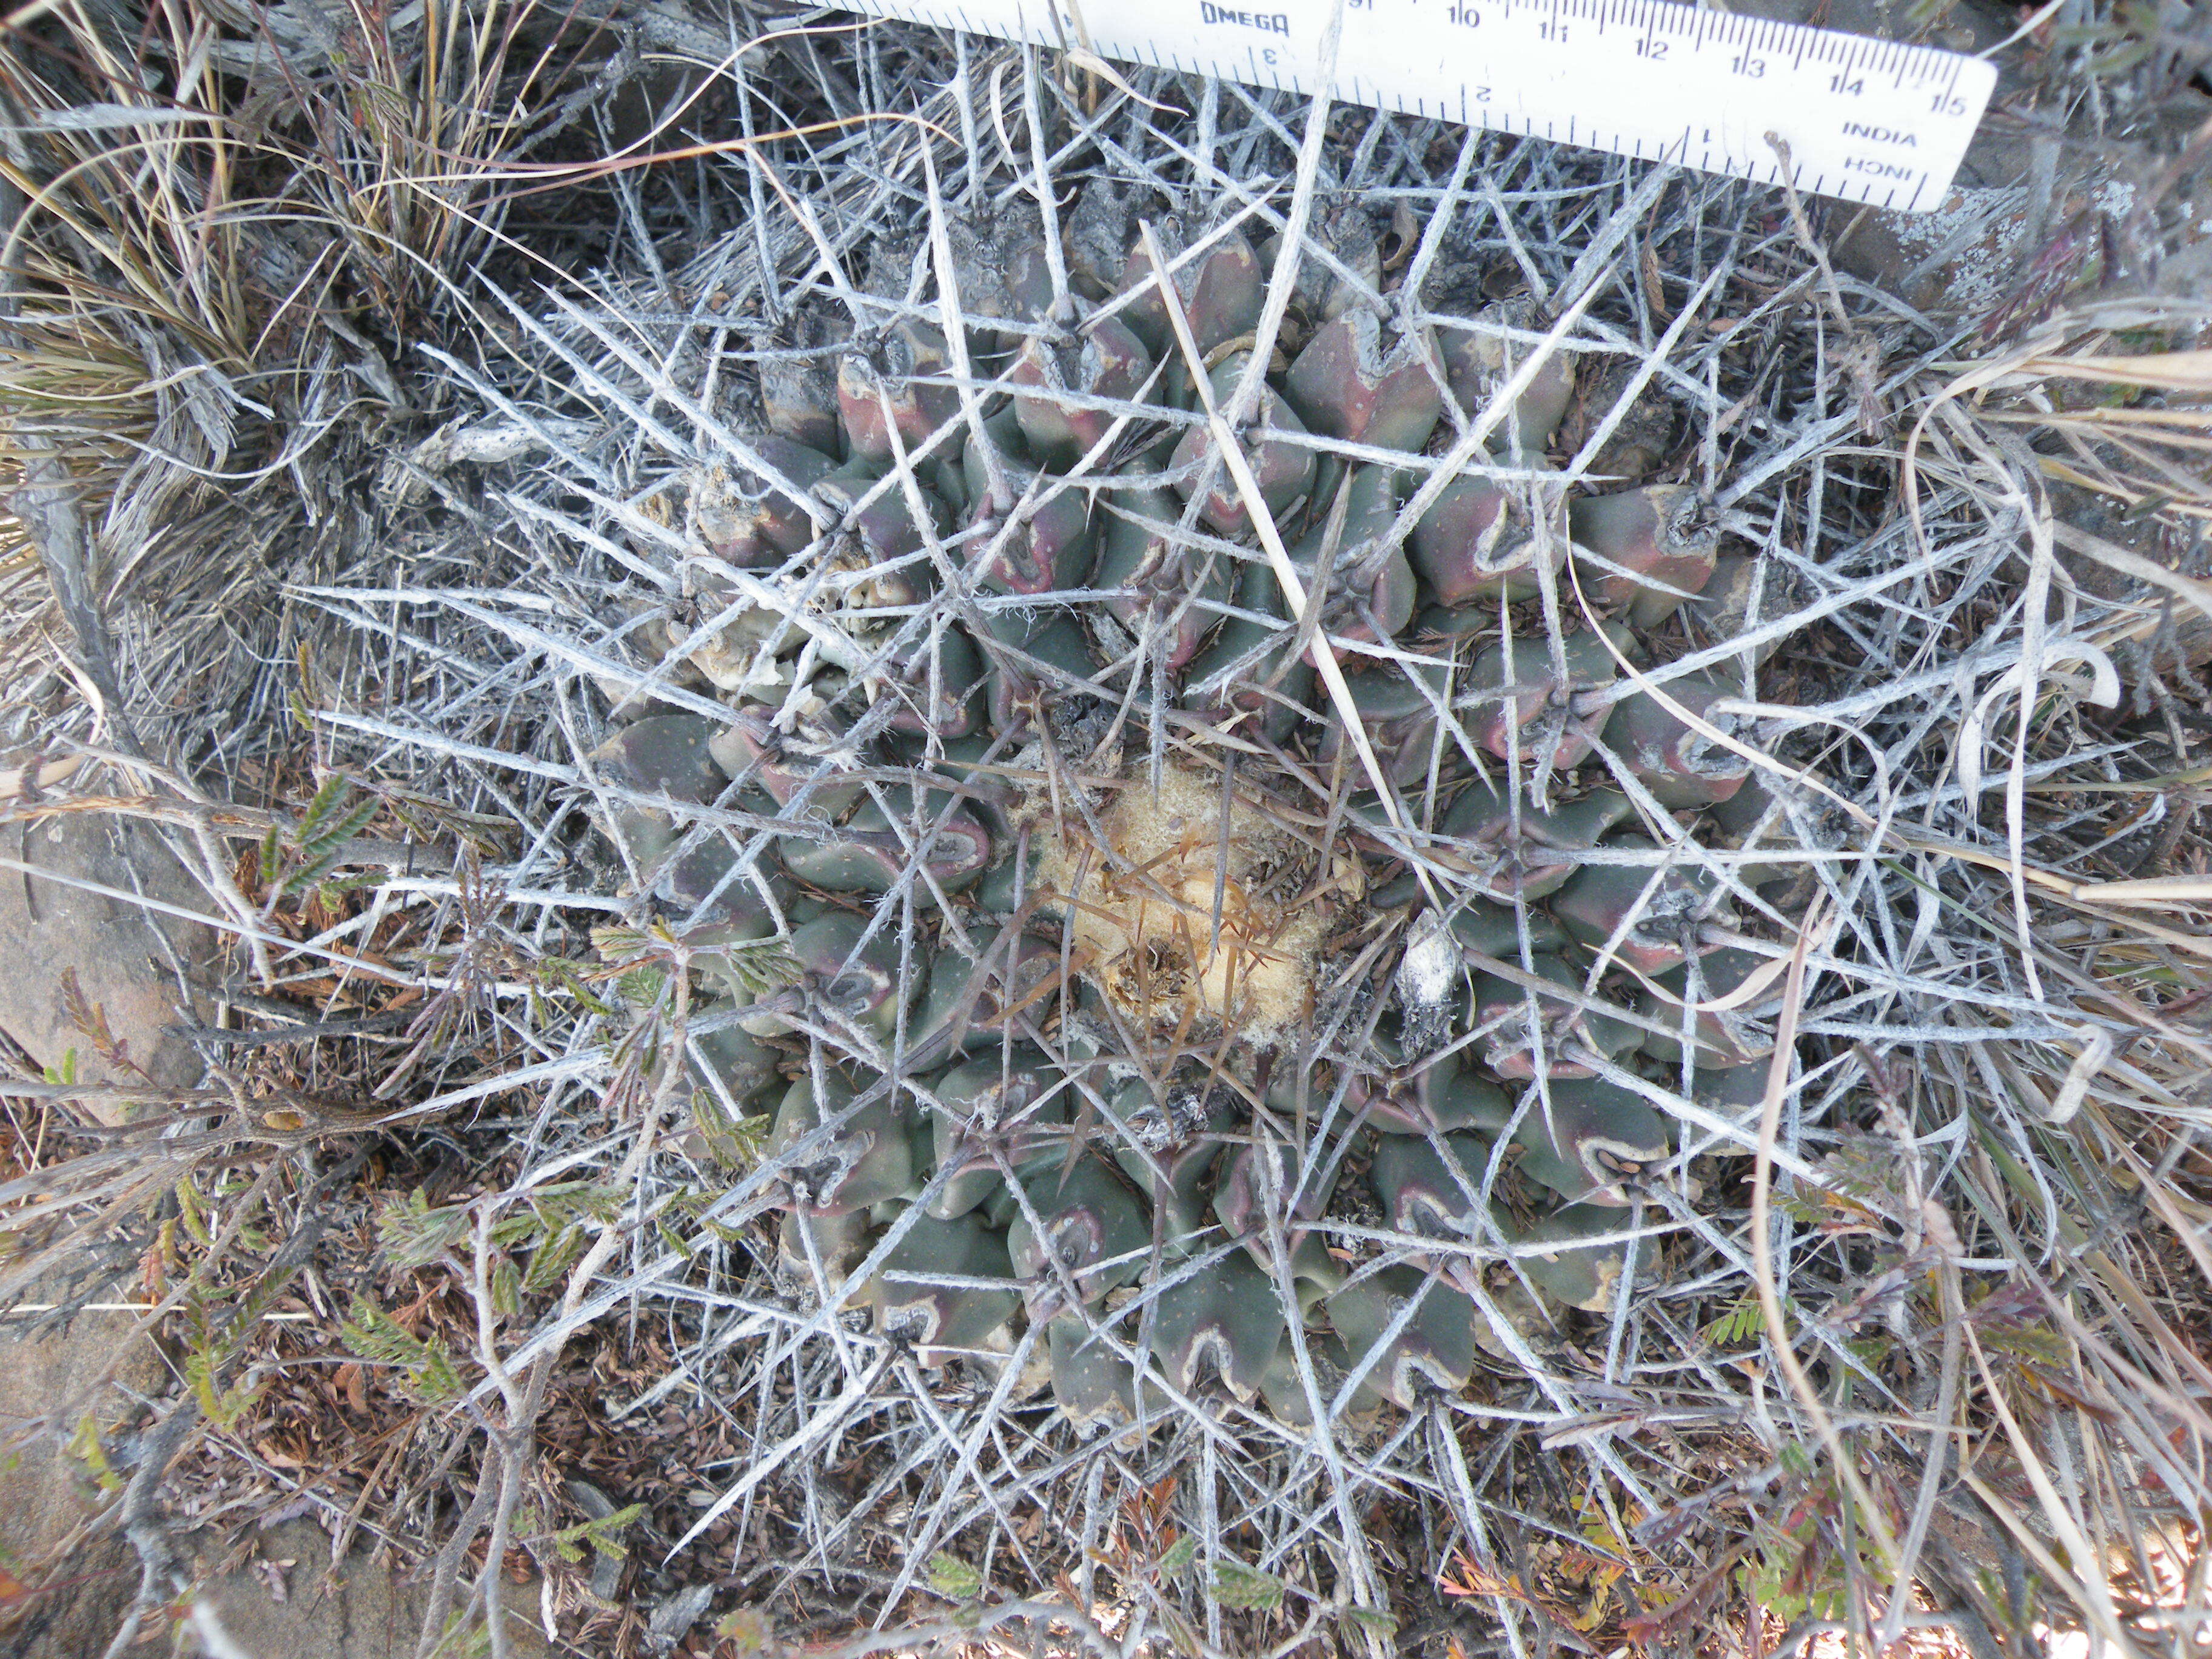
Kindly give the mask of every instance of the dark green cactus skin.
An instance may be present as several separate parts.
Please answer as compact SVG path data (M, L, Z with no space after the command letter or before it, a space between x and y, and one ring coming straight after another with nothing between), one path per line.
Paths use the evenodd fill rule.
M900 318L872 336L856 340L839 365L838 395L841 416L854 456L887 462L895 455L893 432L905 451L915 452L959 412L959 392L950 384L925 384L929 378L950 375L951 363L944 334L932 325Z
M1475 1133L1465 1132L1441 1137L1438 1143L1412 1135L1389 1135L1378 1140L1370 1172L1383 1210L1385 1225L1413 1237L1464 1243L1470 1235L1469 1218L1477 1212L1491 1157L1492 1139Z
M1090 1304L1138 1276L1152 1232L1141 1200L1116 1172L1095 1158L1083 1158L1064 1172L1048 1171L1024 1187L1037 1219L1033 1224L1027 1212L1017 1213L1008 1233L1013 1268L1042 1304L1061 1305L1070 1280L1083 1303Z
M1249 1401L1257 1393L1287 1329L1285 1311L1272 1279L1244 1254L1233 1252L1162 1289L1154 1309L1151 1349L1170 1382L1182 1393L1193 1392L1209 1367L1237 1399Z
M934 588L934 571L927 559L915 557L927 544L923 523L916 519L909 496L902 486L886 487L865 506L860 505L884 475L880 462L859 457L817 482L814 491L860 542L859 559L872 567L903 560L896 568L872 572L863 589L856 590L851 603L855 610L911 606L923 601ZM941 532L948 516L936 493L917 486L915 495L920 498L930 532Z
M763 417L770 435L841 459L846 441L838 399L837 347L849 334L848 319L802 306L770 335L769 346L791 356L769 357L760 365Z
M1102 527L1095 586L1108 595L1107 612L1139 639L1152 641L1163 668L1171 675L1187 667L1220 620L1219 606L1227 602L1234 586L1238 562L1226 554L1208 555L1177 545L1165 532L1181 521L1181 506L1173 495L1154 488L1117 491L1106 498L1097 520ZM1126 597L1113 592L1119 589L1131 590Z
M1493 1073L1509 1079L1528 1079L1536 1073L1540 1053L1547 1077L1556 1079L1593 1076L1591 1066L1570 1055L1570 1049L1585 1049L1611 1060L1636 1046L1638 1029L1595 1009L1577 1009L1571 1002L1525 989L1522 986L1492 974L1480 974L1474 980L1474 1017L1476 1026L1492 1028L1485 1042L1485 1058ZM1583 971L1559 957L1538 955L1532 959L1531 970L1537 977L1579 994L1583 988ZM1531 1029L1528 1006L1534 997L1538 1025Z
M1455 1393L1466 1385L1474 1365L1474 1307L1468 1296L1409 1267L1389 1267L1337 1291L1326 1303L1327 1314L1355 1370L1371 1363L1364 1380L1382 1397L1405 1409L1417 1408L1423 1395L1432 1391ZM1419 1297L1412 1319L1395 1337L1388 1334L1401 1310Z
M1707 675L1683 675L1665 680L1659 695L1641 691L1620 701L1607 727L1607 740L1633 775L1663 806L1690 810L1717 804L1735 794L1747 777L1753 763L1715 741L1682 716L1688 714L1725 735L1735 736L1737 721L1730 715L1714 712L1714 705L1735 693L1724 682ZM1661 696L1680 707L1681 714L1664 706Z
M1458 752L1455 744L1438 754L1437 708L1449 696L1446 671L1440 665L1394 665L1346 677L1371 746L1393 783L1411 787L1425 777L1433 761L1449 766ZM1325 768L1339 765L1338 750L1343 745L1342 727L1333 723L1326 729L1316 749L1316 758ZM1357 776L1358 761L1343 762Z
M1542 810L1525 798L1520 802L1517 836L1512 802L1505 794L1478 780L1456 797L1439 826L1444 834L1473 844L1469 866L1486 896L1501 902L1540 899L1556 892L1578 867L1577 855L1595 847L1601 837L1628 817L1632 809L1625 793L1603 787L1583 798Z
M872 1312L876 1331L912 1341L923 1364L939 1363L948 1351L975 1349L1006 1326L1019 1305L1018 1290L1013 1280L1006 1235L986 1227L978 1217L965 1215L951 1219L917 1217L857 1299ZM1004 1289L931 1282L933 1276L1003 1281Z
M1172 222L1160 226L1162 252L1167 258L1178 294L1182 296L1198 350L1202 356L1229 341L1252 331L1260 320L1265 296L1265 274L1249 241L1234 231L1203 252L1178 264L1180 250L1198 239L1179 235ZM1149 283L1119 314L1158 360L1174 355L1177 349L1167 309L1147 252L1139 245L1130 252L1118 284L1125 295Z
M936 1081L937 1104L932 1109L933 1155L937 1166L951 1176L928 1204L929 1213L944 1220L975 1209L1003 1191L1002 1168L1043 1177L1045 1160L1064 1159L1070 1092L1054 1085L1059 1072L1034 1050L1017 1049L1009 1060L996 1054L957 1065Z
M785 1182L790 1208L813 1216L841 1216L907 1194L915 1176L912 1126L885 1092L842 1121L838 1121L856 1096L851 1085L831 1074L817 1098L814 1080L802 1078L790 1086L779 1107L765 1154L771 1159L791 1159Z
M1666 1158L1669 1151L1667 1121L1643 1097L1601 1078L1551 1080L1547 1085L1548 1101L1538 1100L1522 1116L1513 1138L1522 1151L1520 1170L1570 1202L1619 1207L1629 1202L1626 1185Z
M1029 461L1018 424L1007 411L988 422L982 435L971 434L963 452L963 471L969 501L967 526L970 538L958 553L982 588L995 593L1027 596L1083 587L1095 565L1096 544L1086 494L1079 490L1055 487ZM1009 500L993 500L983 445L994 447Z
M693 1033L688 1068L696 1087L713 1091L718 1080L729 1102L743 1109L778 1081L777 1052L735 1024L702 1035ZM699 1021L733 1010L735 1004L709 1004L696 1006L693 1016Z
M1470 732L1483 748L1501 759L1519 758L1536 766L1563 771L1572 769L1589 754L1592 741L1603 736L1613 705L1591 706L1583 694L1606 690L1618 678L1618 663L1606 641L1587 629L1569 634L1563 641L1564 675L1541 638L1493 646L1477 657L1468 673L1468 682L1486 700L1469 722ZM1633 647L1625 633L1613 641L1625 649Z
M1314 1420L1312 1408L1297 1370L1295 1348L1287 1330L1261 1382L1261 1394L1267 1408L1277 1419L1295 1429L1310 1428ZM1352 1360L1341 1339L1332 1331L1315 1331L1305 1334L1306 1346L1324 1412L1332 1407L1352 1370ZM1344 1416L1353 1419L1375 1410L1382 1401L1370 1382L1363 1380L1340 1407Z
M1675 999L1668 1002L1648 990L1639 1002L1639 1011L1669 1030L1668 1035L1645 1033L1641 1044L1643 1053L1678 1072L1685 1058L1681 1036L1686 1000L1696 1005L1691 1021L1691 1057L1699 1072L1750 1066L1766 1060L1771 1054L1771 1035L1747 1013L1771 998L1753 994L1747 1005L1723 1008L1711 1005L1733 1000L1753 976L1765 972L1769 988L1779 982L1772 971L1773 959L1731 946L1708 952L1697 961L1698 985L1693 996L1688 963L1654 976L1652 982Z
M1404 475L1389 467L1364 466L1354 469L1344 488L1344 513L1334 549L1329 546L1331 513L1291 550L1291 562L1310 596L1320 589L1321 624L1332 636L1357 643L1381 643L1394 640L1413 617L1417 582L1402 548L1384 540L1403 498ZM1309 657L1322 647L1309 647Z
M1029 452L1048 466L1066 470L1105 439L1117 417L1109 410L1076 406L1053 393L1073 393L1127 402L1139 398L1152 374L1154 359L1142 340L1120 319L1102 316L1087 327L1080 337L1054 343L1035 336L1024 341L1007 377L1014 386L1036 387L1042 395L1014 398L1018 426Z
M1240 434L1261 498L1270 513L1280 519L1305 495L1316 474L1315 451L1302 444L1266 435L1271 432L1302 437L1308 430L1291 405L1270 389L1262 392L1247 434ZM1226 466L1212 466L1214 483L1203 499L1200 512L1204 523L1223 536L1236 537L1252 530L1251 514ZM1176 473L1176 487L1187 501L1200 487L1213 447L1211 431L1202 423L1188 428L1173 451L1169 465ZM1224 404L1234 393L1249 361L1249 354L1234 354L1208 373L1216 405Z
M1480 414L1494 393L1536 348L1491 331L1448 328L1442 336L1442 352L1451 396L1469 417ZM1540 456L1571 405L1577 380L1571 356L1562 350L1551 356L1513 405L1500 441L1493 439L1493 447L1509 450L1516 441L1528 455ZM1488 306L1476 320L1528 332L1545 332L1549 325L1532 301L1523 300Z
M939 1054L959 1056L987 1048L996 1050L1007 1037L1019 1036L1023 1017L1037 1026L1048 1023L1060 970L1058 951L1045 941L1025 933L986 942L981 958L971 958L952 945L939 951L928 969L928 990L921 1001L908 1037L917 1065L933 1062Z
M1134 1370L1079 1315L1068 1314L1052 1320L1047 1329L1051 1382L1056 1407L1079 1431L1086 1433L1127 1422L1136 1416L1138 1383ZM1146 1385L1146 1410L1157 1413L1170 1403L1156 1385Z
M1698 523L1699 504L1695 491L1685 486L1654 485L1612 495L1583 499L1570 507L1570 529L1576 544L1600 555L1617 568L1610 572L1592 563L1583 579L1583 589L1595 603L1623 611L1637 627L1653 627L1702 591L1713 574L1717 552L1717 538Z
M926 819L918 831L909 823L914 792L901 786L884 792L900 814L897 830L873 799L864 800L829 838L817 841L787 836L781 844L781 856L787 871L804 882L831 892L873 893L886 892L908 865L910 840L927 836L930 847L923 863L939 887L948 892L962 890L976 880L991 860L989 834L963 808L956 807L939 823L935 817L945 803L936 792L924 792Z
M1067 680L1091 682L1101 667L1081 625L1064 614L1055 616L1016 641L1007 642L1013 649L996 653L986 679L987 710L992 730L1003 733L1021 732L1057 696Z
M1620 836L1607 844L1613 848L1647 850L1654 855L1650 865L1592 865L1577 872L1552 899L1552 911L1570 935L1586 945L1602 948L1619 937L1613 949L1617 958L1643 973L1659 973L1708 948L1698 939L1701 925L1727 913L1717 878L1703 866L1674 864L1658 868L1657 848L1644 836Z
M1541 568L1559 569L1565 555L1563 540L1534 537L1512 495L1488 478L1462 477L1453 480L1417 522L1410 538L1409 557L1437 604L1450 610L1494 605L1500 597L1511 601L1532 598L1540 592Z
M1602 1314L1612 1310L1626 1255L1626 1243L1588 1243L1581 1242L1623 1229L1626 1220L1620 1210L1592 1204L1571 1205L1541 1215L1525 1226L1516 1225L1501 1206L1492 1209L1500 1232L1512 1245L1536 1247L1524 1254L1517 1249L1513 1258L1515 1265L1542 1294L1565 1306Z
M732 706L726 720L659 715L626 726L591 757L610 787L667 804L605 814L647 898L680 910L700 1018L732 1020L689 1044L692 1096L722 1113L774 1112L763 1163L781 1216L772 1254L786 1279L836 1291L926 1364L994 1363L1027 1330L1063 1416L1087 1433L1219 1391L1301 1429L1314 1417L1296 1356L1307 1355L1325 1407L1355 1415L1463 1388L1475 1363L1478 1273L1503 1294L1516 1271L1554 1309L1610 1310L1627 1252L1601 1239L1671 1171L1670 1120L1623 1077L1741 1120L1765 1101L1771 957L1728 946L1726 892L1699 863L1622 833L1679 824L1735 848L1788 786L1704 731L1741 675L1651 673L1664 696L1619 685L1662 621L1662 660L1745 627L1755 564L1723 551L1694 490L1669 483L1578 499L1540 460L1577 398L1575 356L1558 352L1519 396L1480 461L1401 531L1411 495L1550 325L1533 301L1440 307L1484 328L1387 319L1374 213L1350 197L1318 206L1304 258L1276 357L1235 434L1273 526L1266 541L1198 413L1227 407L1247 373L1273 258L1232 232L1177 267L1173 282L1208 379L1200 385L1134 231L1151 199L1097 185L1062 212L1062 284L1034 216L949 223L967 333L952 343L918 313L862 328L801 310L774 337L797 355L763 362L755 465L700 468L688 483L684 592L731 611L736 595L799 591L807 616L761 600L692 663ZM1255 1064L1246 1036L1200 1060L1136 1054L1038 873L1077 808L1038 805L1043 752L1066 779L1140 748L1148 728L1237 758L1239 789L1335 779L1350 817L1379 823L1382 804L1318 669L1334 664L1375 758L1446 884L1440 900L1389 854L1358 845L1342 952L1420 934L1428 952L1373 974L1386 1003L1356 1052ZM1195 208L1155 222L1170 262L1217 224ZM1738 878L1770 896L1796 868L1753 849ZM780 936L798 977L763 993L758 945ZM868 278L869 295L905 294L911 246ZM1286 552L1312 614L1292 617L1273 558ZM1387 465L1327 451L1345 444L1396 453ZM866 1285L844 1281L897 1228ZM1571 994L1530 997L1522 973Z
M1289 641L1274 627L1231 617L1186 673L1186 702L1197 712L1223 718L1246 715L1271 739L1281 740L1301 719L1315 681L1315 667L1308 656L1294 654ZM1247 561L1238 577L1237 601L1241 609L1282 619L1286 611L1279 580L1264 561ZM1202 689L1216 680L1226 681L1217 691ZM1236 665L1257 653L1255 659L1239 668Z
M866 787L858 780L842 781L813 757L795 751L797 747L776 730L769 711L755 707L735 710L730 724L714 734L708 746L713 758L733 777L741 777L767 792L780 807L800 805L830 819L842 815L862 798Z
M1443 393L1429 360L1429 343L1420 337L1387 330L1371 312L1356 308L1322 325L1290 368L1285 378L1285 394L1309 429L1327 436L1377 447L1417 453L1424 447L1443 410Z

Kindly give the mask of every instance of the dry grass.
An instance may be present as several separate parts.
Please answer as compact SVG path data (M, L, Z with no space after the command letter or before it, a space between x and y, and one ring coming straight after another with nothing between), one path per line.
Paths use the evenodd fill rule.
M165 90L86 14L53 14L70 52L6 58L7 94L28 109L118 106L124 125L17 135L18 284L9 403L20 453L60 460L105 558L71 653L20 568L11 738L98 760L66 798L3 802L13 818L98 806L154 817L191 842L237 951L209 1091L158 1100L125 1131L46 1123L15 1180L12 1281L73 1263L87 1291L131 1275L179 1358L179 1515L234 1525L295 1508L423 1566L441 1588L425 1649L534 1561L579 1651L778 1641L1006 1651L1838 1652L1948 1640L1992 1655L2039 1626L2119 1652L2183 1652L2203 1609L2212 1170L2199 1144L2212 1048L2205 688L2177 657L2202 542L2203 315L2189 306L2076 295L2000 347L1824 270L1789 202L1747 186L1345 110L1145 74L1118 88L1014 52L944 43L899 27L784 36L706 80L738 131L798 134L609 178L595 275L551 277L566 230L504 219L533 161L615 106L619 53L576 23L526 9L446 14L440 36L364 33L308 60L267 15L166 14L152 57L210 66ZM775 1168L677 1063L697 1038L682 928L658 933L586 822L617 797L589 758L618 698L714 709L681 666L696 577L713 575L858 660L882 646L814 601L827 573L803 555L779 585L712 566L684 537L678 487L693 466L735 452L762 362L790 352L794 302L858 289L873 248L952 214L1031 212L1097 171L1202 196L1266 234L1344 188L1514 270L1572 320L1562 339L1616 369L1568 467L1593 469L1613 416L1664 414L1674 465L1794 592L1771 664L1668 635L1662 656L1739 672L1757 749L1797 776L1781 840L1807 872L1797 907L1747 900L1747 929L1793 965L1767 1012L1790 1039L1763 1103L1731 1117L1674 1100L1681 1153L1623 1215L1636 1243L1613 1311L1520 1337L1461 1395L1304 1432L1213 1398L1087 1443L988 1368L933 1370L839 1315L839 1289L775 1276ZM1349 1085L1382 1005L1345 999L1297 1058L1316 1085L1284 1149L1309 1170L1343 1155ZM1350 820L1346 781L1307 767L1287 817L1449 884L1418 791L1394 822ZM1187 764L1194 742L1123 686L1097 684L1142 764ZM2160 538L2123 544L2053 514L2054 487L2105 495ZM337 230L330 254L264 274L290 223ZM757 860L773 826L743 809L697 820ZM910 943L927 932L911 869L877 913ZM80 695L86 617L107 631L113 681ZM842 1059L854 1040L817 1021L789 1046L794 1064ZM1340 1247L1376 1261L1413 1244L1340 1214ZM957 309L929 276L876 313ZM1470 1243L1462 1264L1503 1298L1500 1251ZM88 1097L23 1082L11 1100Z

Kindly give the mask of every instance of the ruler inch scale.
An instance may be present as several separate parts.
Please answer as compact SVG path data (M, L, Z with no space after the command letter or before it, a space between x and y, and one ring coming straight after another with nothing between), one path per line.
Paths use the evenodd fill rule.
M1943 50L1656 0L1346 0L1332 95L1350 102L1773 184L1785 176L1770 134L1787 143L1790 180L1798 190L1909 213L1940 206L1996 84L1990 62ZM1310 95L1320 82L1321 48L1334 0L852 0L860 9L881 16Z

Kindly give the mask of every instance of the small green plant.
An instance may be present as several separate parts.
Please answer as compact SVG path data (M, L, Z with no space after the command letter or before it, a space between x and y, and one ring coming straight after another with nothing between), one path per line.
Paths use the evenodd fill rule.
M259 844L258 872L267 905L320 886L342 854L345 844L358 836L381 808L380 799L373 795L354 801L352 785L343 775L333 773L325 780L295 825L271 825ZM325 897L327 903L337 896L336 885Z
M440 1406L459 1399L466 1389L449 1351L441 1340L416 1337L365 1294L356 1297L352 1318L342 1324L341 1332L350 1351L361 1360L397 1367L405 1373L407 1390L423 1405Z

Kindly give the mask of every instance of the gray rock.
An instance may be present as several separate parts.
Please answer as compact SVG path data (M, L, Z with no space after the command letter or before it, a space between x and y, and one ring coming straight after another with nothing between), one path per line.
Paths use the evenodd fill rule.
M191 1087L200 1078L201 1060L187 1040L163 1030L194 1010L185 972L205 973L216 958L218 939L210 927L144 909L129 901L66 884L80 880L204 915L213 912L211 904L152 828L137 821L79 814L40 823L0 825L0 855L52 873L52 878L0 868L0 1028L40 1066L58 1066L71 1048L79 1050L82 1077L99 1077L104 1069L63 1006L64 971L72 969L86 999L103 1011L109 1027L132 1059L164 1087Z

